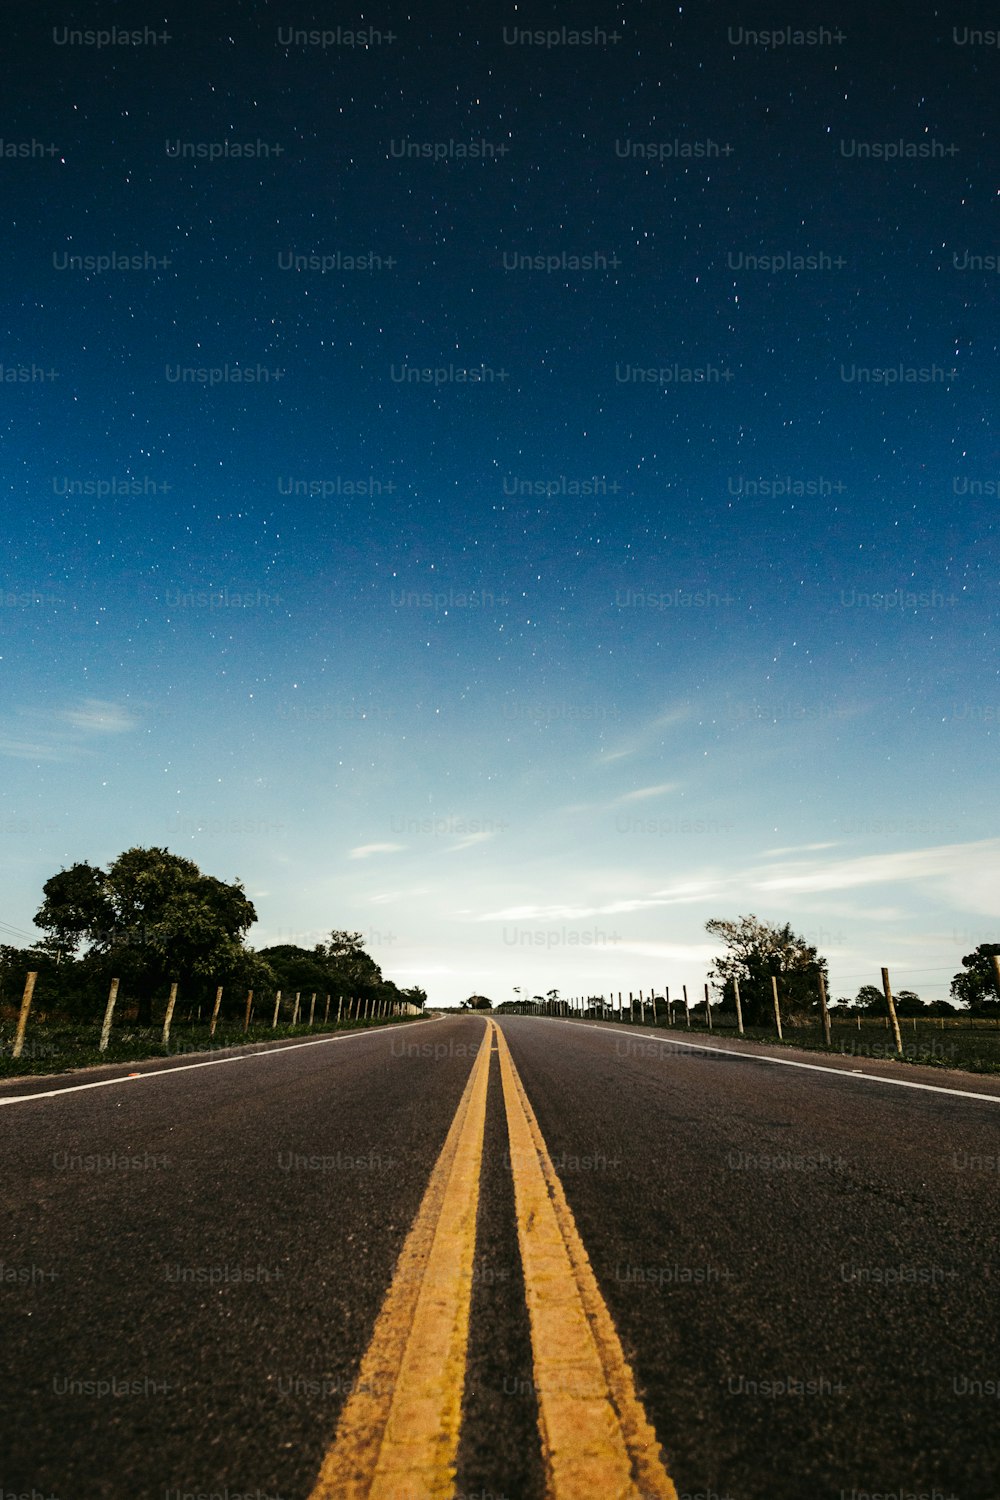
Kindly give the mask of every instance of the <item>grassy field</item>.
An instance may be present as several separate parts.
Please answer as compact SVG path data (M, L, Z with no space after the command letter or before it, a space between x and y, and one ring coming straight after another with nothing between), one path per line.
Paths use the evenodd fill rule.
M934 1018L900 1018L903 1052L901 1057L897 1054L893 1032L886 1019L878 1017L862 1017L859 1029L856 1019L832 1020L832 1046L826 1047L821 1026L784 1026L783 1045L842 1055L879 1060L891 1060L984 1073L1000 1073L1000 1021L978 1017L958 1016ZM703 1015L696 1020L693 1015L690 1033L683 1022L669 1029L662 1018L657 1025L660 1030L672 1029L680 1035L710 1036ZM780 1046L773 1027L769 1028L746 1028L746 1038L773 1046ZM735 1020L720 1021L713 1016L713 1036L737 1037ZM639 1023L626 1023L641 1031Z
M339 1028L332 1024L280 1024L273 1030L269 1024L252 1024L246 1032L241 1022L219 1023L214 1038L210 1036L208 1022L174 1022L168 1044L162 1045L162 1023L146 1027L128 1023L113 1029L106 1051L98 1051L100 1024L49 1020L30 1021L21 1057L15 1060L11 1055L16 1022L5 1020L0 1025L0 1077L48 1074L100 1064L129 1062L194 1053L208 1053L226 1048L283 1039L305 1037L420 1020L421 1016L397 1016L368 1021L343 1021Z

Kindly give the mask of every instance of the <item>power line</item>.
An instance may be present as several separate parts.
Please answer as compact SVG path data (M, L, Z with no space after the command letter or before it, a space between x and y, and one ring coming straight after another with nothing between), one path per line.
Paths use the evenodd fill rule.
M38 939L33 935L25 932L0 920L0 930L7 932L26 939L33 944Z

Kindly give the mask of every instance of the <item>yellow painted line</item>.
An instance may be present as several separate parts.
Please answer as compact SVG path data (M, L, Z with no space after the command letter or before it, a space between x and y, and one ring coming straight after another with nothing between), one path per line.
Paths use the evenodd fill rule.
M514 1183L515 1209L529 1315L547 1500L678 1500L677 1491L664 1466L657 1438L635 1390L635 1382L526 1093L514 1066L503 1031L496 1029Z
M440 1500L453 1496L466 1363L478 1203L493 1022L488 1020L480 1049L416 1217L406 1239L351 1395L342 1411L334 1440L308 1500Z

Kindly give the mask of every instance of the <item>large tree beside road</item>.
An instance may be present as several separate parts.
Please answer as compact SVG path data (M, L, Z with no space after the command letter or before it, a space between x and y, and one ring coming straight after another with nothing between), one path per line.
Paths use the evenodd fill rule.
M96 974L115 974L138 998L140 1023L150 1023L154 996L169 980L189 984L200 981L244 980L255 967L254 958L243 946L244 936L256 919L256 911L238 880L228 883L203 873L193 861L160 848L132 848L121 854L103 870L82 862L52 876L43 886L44 900L33 921L62 952L71 957L85 943L87 968Z
M734 980L739 982L741 1005L745 1022L749 1026L771 1025L774 1017L771 977L776 976L782 1018L792 1022L809 1020L819 1014L819 976L827 980L827 961L819 956L816 947L794 933L787 922L782 926L762 920L751 914L734 920L710 919L705 925L708 932L723 941L727 951L714 959L709 971L723 995L722 1009L735 1010Z

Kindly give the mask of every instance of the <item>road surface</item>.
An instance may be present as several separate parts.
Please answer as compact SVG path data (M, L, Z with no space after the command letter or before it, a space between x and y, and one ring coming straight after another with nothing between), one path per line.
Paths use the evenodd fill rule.
M708 1046L652 1029L524 1017L454 1017L201 1059L192 1057L0 1084L3 1185L0 1493L66 1500L156 1500L451 1495L488 1500L620 1495L742 1500L864 1499L995 1500L1000 1494L1000 1312L995 1254L1000 1158L1000 1080L721 1042Z

